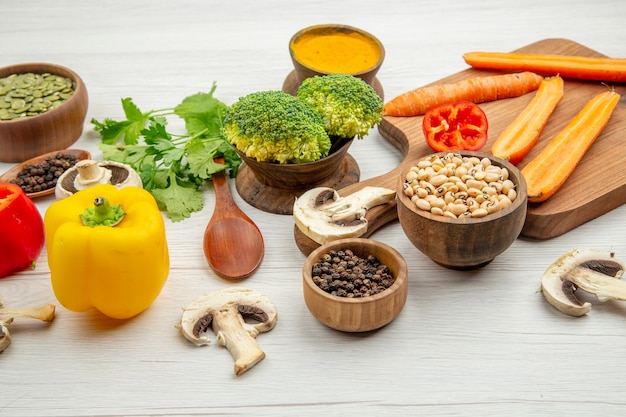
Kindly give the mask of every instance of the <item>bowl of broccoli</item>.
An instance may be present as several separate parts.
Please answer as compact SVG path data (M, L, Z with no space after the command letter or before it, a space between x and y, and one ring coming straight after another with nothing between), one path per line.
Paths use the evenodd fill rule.
M368 134L369 130L381 121L383 101L370 86L358 77L342 74L325 75L306 79L295 96L279 90L258 91L244 96L230 106L224 118L224 132L229 141L261 184L281 189L307 189L336 173L355 137L361 139Z

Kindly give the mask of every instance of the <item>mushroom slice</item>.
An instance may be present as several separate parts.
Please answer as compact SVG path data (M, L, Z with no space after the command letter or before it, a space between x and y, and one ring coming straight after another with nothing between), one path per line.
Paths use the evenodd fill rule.
M388 188L367 186L349 195L341 197L336 190L326 187L319 187L308 190L295 201L293 211L294 220L298 228L307 236L316 242L322 244L338 239L350 237L359 237L367 232L368 221L365 216L368 210L375 206L385 204L395 200L395 191Z
M569 280L580 289L593 294L602 302L612 299L617 300L626 301L626 282L614 278L619 278L623 272L623 269L619 271L619 276L607 275L598 271L581 266L578 266L567 274L567 279Z
M575 295L575 291L579 288L597 295L601 301L611 298L617 298L626 296L625 284L615 279L621 277L625 269L624 263L615 257L615 253L591 249L574 249L561 256L546 270L542 278L542 292L547 301L561 312L573 316L581 316L587 314L591 309L591 303L579 300Z
M210 338L204 334L210 327L215 332L218 343L228 349L235 361L234 373L239 376L264 359L265 354L257 344L255 338L259 333L270 331L275 325L277 321L277 313L273 304L267 296L250 289L231 287L206 294L192 301L183 311L180 328L185 338L198 346L210 344Z
M50 303L38 308L12 308L4 306L1 297L0 299L0 352L4 351L10 344L11 340L7 326L12 323L15 318L30 318L50 322L54 319L55 313L55 306Z

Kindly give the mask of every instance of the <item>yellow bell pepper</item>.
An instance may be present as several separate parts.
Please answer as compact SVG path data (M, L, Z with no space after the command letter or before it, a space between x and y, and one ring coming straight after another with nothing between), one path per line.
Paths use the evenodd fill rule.
M120 190L110 184L103 184L81 190L71 196L51 204L44 215L44 226L52 288L57 299L68 310L82 312L94 307L111 318L122 319L133 317L148 308L160 293L168 277L170 264L163 217L152 195L144 189L137 187L127 187Z

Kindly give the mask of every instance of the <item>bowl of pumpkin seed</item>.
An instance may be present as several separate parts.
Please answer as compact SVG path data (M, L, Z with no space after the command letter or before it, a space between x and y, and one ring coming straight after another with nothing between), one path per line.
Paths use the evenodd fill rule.
M0 68L0 162L21 162L48 152L66 149L80 138L82 133L88 105L88 96L86 87L79 75L70 69L59 65L47 63L23 63Z

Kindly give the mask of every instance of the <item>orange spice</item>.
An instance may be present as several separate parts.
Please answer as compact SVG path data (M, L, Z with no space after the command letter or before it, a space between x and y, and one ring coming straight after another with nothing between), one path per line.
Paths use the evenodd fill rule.
M318 71L328 73L337 73L356 74L370 69L375 66L380 58L380 50L374 42L363 35L358 33L331 33L327 34L318 34L304 35L292 44L292 49L295 56L301 63Z

